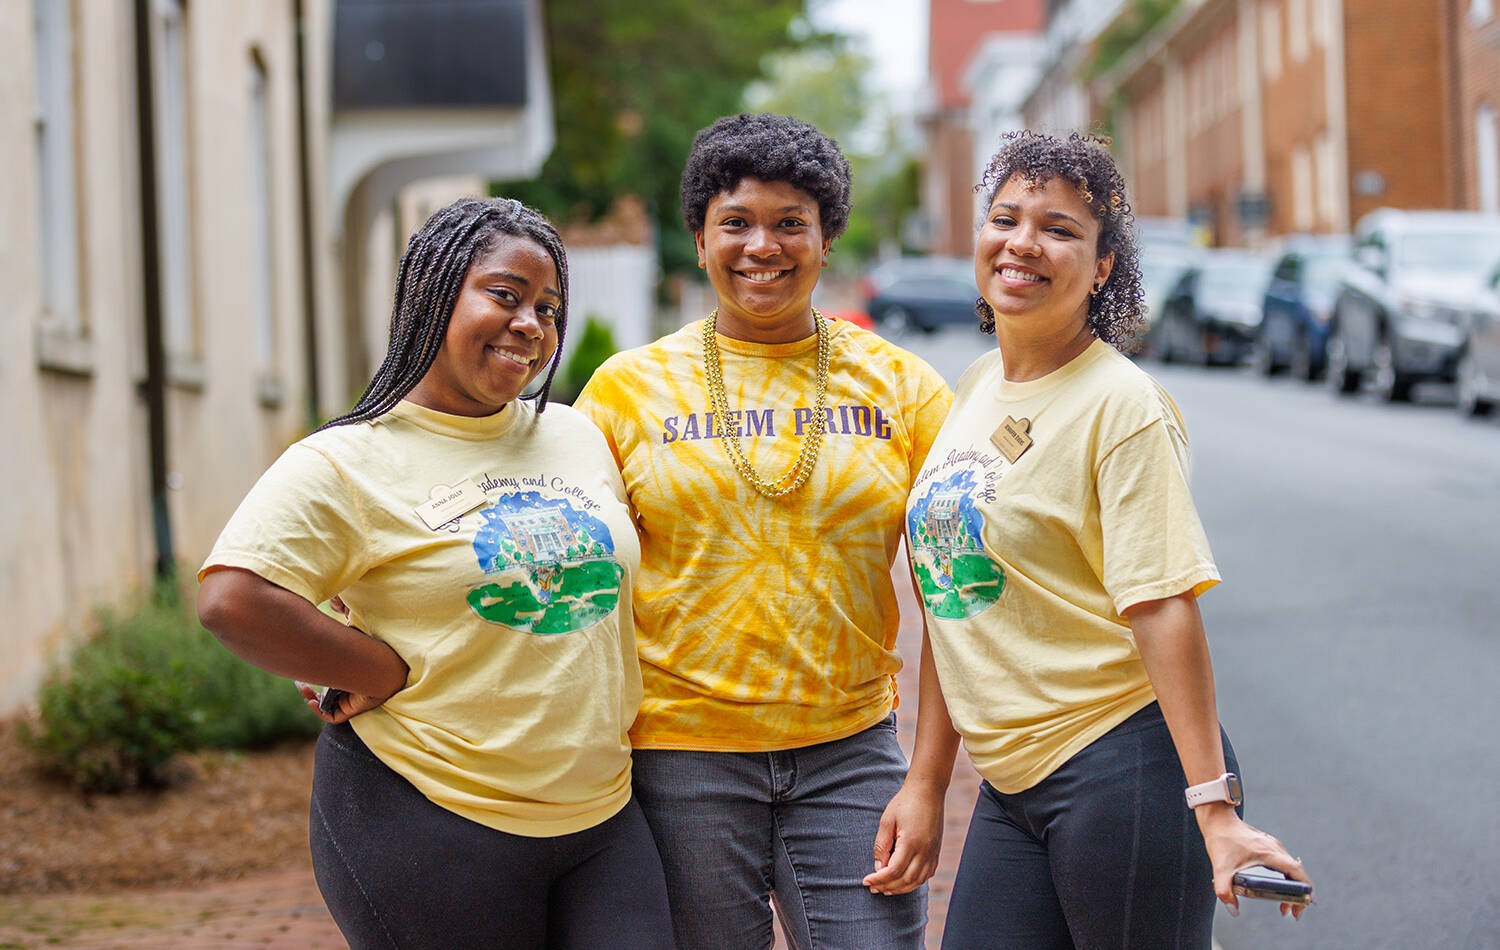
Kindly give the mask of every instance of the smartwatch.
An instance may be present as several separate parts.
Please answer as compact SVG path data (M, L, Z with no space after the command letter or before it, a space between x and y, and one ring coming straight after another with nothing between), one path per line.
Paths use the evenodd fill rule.
M1242 792L1240 779L1235 773L1227 772L1208 782L1188 787L1185 791L1186 802L1191 809L1201 805L1221 801L1238 807L1242 801Z

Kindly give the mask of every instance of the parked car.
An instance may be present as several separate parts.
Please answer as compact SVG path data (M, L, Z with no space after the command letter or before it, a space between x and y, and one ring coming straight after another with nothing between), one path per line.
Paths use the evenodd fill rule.
M1160 332L1161 318L1167 298L1193 263L1200 249L1184 243L1143 243L1140 248L1139 259L1146 325L1140 356L1160 357L1162 351Z
M1456 364L1456 400L1459 411L1466 415L1487 415L1500 401L1500 265L1499 264L1473 292L1465 330L1464 343Z
M1245 250L1224 248L1201 251L1170 292L1164 304L1157 335L1162 361L1181 361L1203 365L1240 363L1250 352L1261 317L1263 299L1269 276L1269 262L1265 256Z
M866 311L876 326L889 335L898 335L914 328L930 333L941 326L953 324L978 325L975 304L979 296L973 263L970 259L930 256L895 258L876 264L860 282L860 290L866 301Z
M1500 216L1472 212L1381 209L1362 217L1355 231L1355 264L1345 275L1336 300L1327 345L1328 384L1333 391L1352 393L1368 381L1378 396L1387 401L1408 399L1413 385L1423 380L1453 381L1464 342L1469 288L1500 258Z
M1325 367L1327 333L1342 274L1351 261L1352 241L1348 236L1298 235L1280 241L1262 306L1262 318L1256 337L1252 361L1257 370L1265 375L1272 375L1287 367L1298 379L1311 380L1320 377Z

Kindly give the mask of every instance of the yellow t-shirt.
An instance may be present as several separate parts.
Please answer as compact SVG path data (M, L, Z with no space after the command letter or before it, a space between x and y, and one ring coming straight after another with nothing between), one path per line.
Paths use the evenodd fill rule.
M1014 793L1035 785L1077 752L1156 699L1123 610L1136 603L1209 588L1220 579L1189 491L1187 437L1177 406L1153 379L1108 345L1096 339L1083 354L1044 378L1020 383L1005 381L999 350L983 356L961 378L952 409L913 488L907 509L908 542L939 676L950 713L978 770L999 792ZM1005 439L1007 418L1018 437Z
M906 495L952 398L943 381L924 361L847 322L832 321L825 436L809 481L795 492L773 501L755 492L733 468L721 439L721 424L708 412L702 320L648 346L616 355L599 368L575 405L598 423L618 461L641 534L642 566L634 593L645 698L631 737L636 748L741 751L795 748L848 736L886 717L894 702L894 676L902 661L893 647L899 618L890 571L899 543ZM798 453L815 397L816 337L776 346L737 341L718 336L729 404L740 413L744 452L763 479L779 477Z
M631 580L639 563L639 547L614 461L595 426L566 406L552 405L540 416L520 401L487 418L456 417L404 402L374 421L322 430L291 446L259 480L229 522L198 576L220 566L246 569L317 604L338 593L351 610L351 624L393 647L411 667L407 685L381 706L350 721L373 753L438 805L481 824L521 836L555 836L589 828L615 814L630 798L629 728L642 695L631 620ZM443 487L455 488L471 482L477 505L434 529L415 510Z

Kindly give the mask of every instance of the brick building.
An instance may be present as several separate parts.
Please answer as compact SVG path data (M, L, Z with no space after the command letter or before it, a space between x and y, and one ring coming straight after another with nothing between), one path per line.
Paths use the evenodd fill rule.
M1500 211L1500 5L1493 0L1443 0L1443 58L1449 69L1445 77L1449 107L1445 116L1449 134L1452 159L1450 174L1453 206L1496 213Z
M923 119L928 148L923 177L921 201L928 247L932 253L959 256L971 255L975 218L973 186L980 170L975 165L976 144L969 117L970 95L963 76L984 39L995 34L1036 34L1043 25L1043 0L929 0L928 75L928 102Z
M1187 216L1214 245L1257 244L1267 236L1295 232L1343 232L1374 207L1480 207L1484 197L1500 201L1494 168L1497 32L1494 16L1481 16L1487 0L1182 0L1175 13L1093 88L1097 101L1116 101L1117 148L1134 189L1138 214Z

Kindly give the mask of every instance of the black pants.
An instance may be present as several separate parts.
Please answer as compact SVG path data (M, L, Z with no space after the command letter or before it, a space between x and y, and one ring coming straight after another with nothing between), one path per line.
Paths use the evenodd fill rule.
M1036 786L1010 796L983 782L967 835L945 923L944 950L1209 950L1215 904L1211 865L1196 821L1184 798L1185 776L1158 706L1154 702L1074 756ZM1222 737L1228 771L1239 771L1226 734Z
M539 838L507 834L470 821L435 804L374 756L347 724L325 726L317 746L310 820L311 849L317 883L330 912L352 948L494 948L498 950L592 950L599 947L671 950L672 932L661 863L645 819L634 800L604 823L577 833Z

